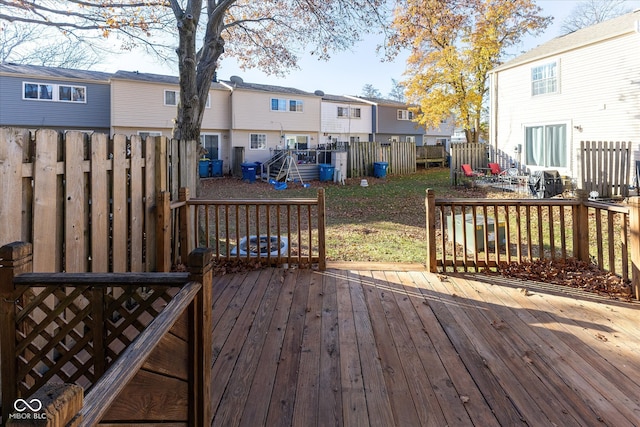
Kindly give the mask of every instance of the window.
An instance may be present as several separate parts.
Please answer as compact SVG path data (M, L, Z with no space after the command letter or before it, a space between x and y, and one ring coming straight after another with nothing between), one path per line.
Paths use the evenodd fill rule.
M203 148L207 151L206 157L212 160L220 160L219 145L220 138L219 134L200 134L200 143Z
M400 141L400 137L396 135L389 137L389 142L398 142Z
M40 100L60 102L86 103L86 87L82 86L60 85L56 84L24 82L23 85L23 99L28 100Z
M158 136L162 136L162 133L158 131L138 131L137 134L144 140L149 136L154 137Z
M171 90L165 90L164 95L164 105L171 106L177 106L178 104L179 96L179 92Z
M414 143L416 142L416 137L414 136L406 136L405 138L405 142L409 142Z
M413 120L413 112L406 110L397 110L397 119L400 120Z
M568 167L567 150L566 124L555 124L553 125L544 125L525 127L525 161L528 166L559 167Z
M289 103L289 111L296 112L302 112L303 110L303 105L302 101L298 100L290 100Z
M305 135L286 135L286 147L289 149L295 149L304 150L308 149L308 145L309 137Z
M266 150L267 146L267 139L266 134L250 134L250 147L248 147L252 150Z
M555 62L532 68L532 96L557 92L557 66L556 62Z
M303 101L299 100L290 100L279 98L271 98L271 111L281 111L302 112L303 110Z
M361 116L361 110L360 108L348 107L337 107L338 111L338 114L337 114L339 118L360 118Z

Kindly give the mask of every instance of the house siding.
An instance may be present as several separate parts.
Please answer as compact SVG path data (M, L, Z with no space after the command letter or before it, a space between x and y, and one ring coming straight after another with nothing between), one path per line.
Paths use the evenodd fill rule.
M357 137L362 141L367 141L372 128L372 107L367 104L358 104L338 102L323 101L321 105L321 129L323 136L330 137L338 141L349 141L350 137ZM338 107L347 108L360 108L360 118L344 117L338 117Z
M623 35L533 60L494 72L491 78L491 143L502 157L524 165L524 154L515 152L517 145L525 146L524 127L533 125L563 123L567 125L568 154L569 164L567 168L558 168L561 174L579 178L579 153L580 141L632 141L633 160L640 160L640 57L637 53L640 48L640 33L628 32ZM532 96L531 91L531 68L545 64L556 60L558 64L558 93ZM530 170L541 169L530 166Z
M8 126L30 128L39 128L43 127L61 130L87 130L108 133L110 122L110 90L108 82L100 83L77 80L68 80L45 78L38 76L15 76L1 75L0 80L0 126ZM23 99L23 82L43 83L48 84L82 86L86 88L86 103L28 100Z

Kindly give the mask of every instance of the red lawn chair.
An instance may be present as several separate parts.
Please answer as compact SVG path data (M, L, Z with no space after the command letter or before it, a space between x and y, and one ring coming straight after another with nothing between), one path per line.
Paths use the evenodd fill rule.
M471 164L462 164L461 167L463 173L465 177L474 178L484 176L483 172L479 172L473 171L473 170L470 165Z

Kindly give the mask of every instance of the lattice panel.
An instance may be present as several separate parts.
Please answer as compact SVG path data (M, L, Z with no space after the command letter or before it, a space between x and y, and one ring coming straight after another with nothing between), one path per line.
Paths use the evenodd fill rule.
M73 287L55 286L25 288L16 303L16 345L17 377L20 393L26 395L48 382L74 383L89 389L105 371L170 301L179 289L165 286L142 287L142 285L104 288L85 285Z

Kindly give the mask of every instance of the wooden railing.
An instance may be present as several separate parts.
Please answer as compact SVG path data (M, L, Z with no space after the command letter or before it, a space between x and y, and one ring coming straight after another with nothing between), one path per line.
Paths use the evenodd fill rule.
M3 422L15 418L14 403L20 398L38 399L42 404L42 413L48 414L48 425L64 425L72 419L80 425L94 425L98 422L147 422L168 421L204 425L210 420L209 396L210 372L212 253L202 248L189 255L189 273L32 273L32 244L18 242L0 247L0 326ZM57 390L62 397L60 401L51 401L50 384L69 384ZM89 392L83 404L82 390Z
M427 190L426 205L427 247L427 268L431 271L494 269L502 263L521 263L525 260L574 258L595 263L600 269L614 273L631 282L636 298L640 299L640 197L630 198L627 205L601 203L587 200L583 191L579 199L436 199L432 190Z
M190 251L197 247L207 247L213 250L214 257L218 260L240 260L276 265L288 264L303 267L317 266L321 270L326 269L325 226L325 204L324 189L319 188L316 199L255 199L251 200L241 199L217 200L191 199L188 191L183 189L180 193L180 200L170 204L167 194L160 196L164 199L158 203L161 218L159 222L162 234L158 239L159 243L170 249L166 251L167 257L158 261L163 265L180 263Z

